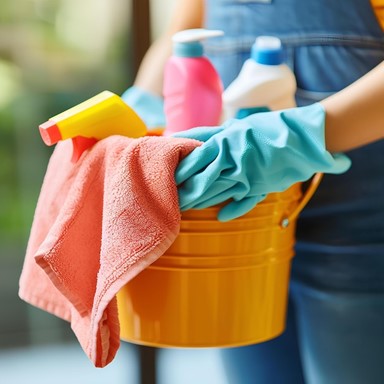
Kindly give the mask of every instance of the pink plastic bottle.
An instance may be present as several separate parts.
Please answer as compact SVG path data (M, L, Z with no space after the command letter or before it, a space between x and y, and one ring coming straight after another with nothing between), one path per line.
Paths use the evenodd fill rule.
M173 54L168 61L165 68L163 92L164 98L164 106L166 118L166 128L163 135L169 135L195 127L202 126L214 126L220 124L222 109L222 99L223 87L221 79L209 59L203 56L202 39L223 35L223 31L199 29L191 29L176 33L173 37Z

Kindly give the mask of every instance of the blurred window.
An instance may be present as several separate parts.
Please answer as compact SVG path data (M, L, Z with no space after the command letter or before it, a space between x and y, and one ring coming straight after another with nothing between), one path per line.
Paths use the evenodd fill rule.
M121 94L132 82L130 27L130 0L1 0L0 5L0 309L0 348L35 343L55 342L63 340L74 340L69 326L53 316L32 307L18 299L18 282L24 258L30 228L40 188L52 148L46 147L41 141L37 127L49 118L106 89Z

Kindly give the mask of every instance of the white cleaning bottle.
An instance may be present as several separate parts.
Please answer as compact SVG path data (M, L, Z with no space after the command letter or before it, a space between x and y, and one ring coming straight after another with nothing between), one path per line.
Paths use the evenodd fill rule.
M164 107L166 118L166 128L163 134L167 135L200 126L213 126L219 124L222 111L222 99L223 87L222 82L216 70L208 58L204 56L203 47L201 40L211 37L220 36L223 32L217 30L191 29L176 33L173 37L173 54L166 63L164 74L163 94L164 98Z
M237 117L241 117L242 111L262 108L272 110L276 110L295 107L296 78L290 68L284 63L282 45L279 38L271 36L260 36L256 40L252 47L251 53L251 57L245 61L241 70L237 77L227 88L223 94L223 101L226 119Z

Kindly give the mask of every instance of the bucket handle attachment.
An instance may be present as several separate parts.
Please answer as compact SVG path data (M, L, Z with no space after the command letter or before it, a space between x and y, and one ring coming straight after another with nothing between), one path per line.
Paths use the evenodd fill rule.
M316 173L313 177L299 204L297 206L289 215L284 217L281 222L280 224L282 228L284 228L288 227L291 222L297 218L299 214L303 209L309 201L317 189L323 177L323 173Z

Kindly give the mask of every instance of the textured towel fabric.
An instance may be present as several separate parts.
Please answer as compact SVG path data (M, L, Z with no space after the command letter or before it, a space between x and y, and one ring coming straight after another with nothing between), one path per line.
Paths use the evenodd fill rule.
M159 137L132 139L120 136L112 136L99 142L76 164L70 162L72 148L69 140L58 144L50 160L38 201L20 281L19 296L29 303L71 322L71 326L85 352L97 367L103 367L113 360L119 346L119 325L117 311L116 294L120 288L163 254L172 243L179 232L180 217L174 171L181 159L201 143L193 140ZM149 291L157 287L148 287Z

